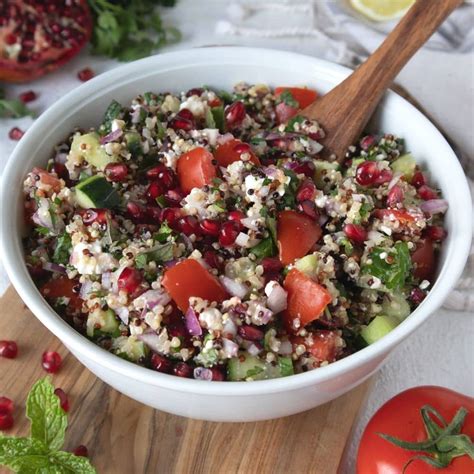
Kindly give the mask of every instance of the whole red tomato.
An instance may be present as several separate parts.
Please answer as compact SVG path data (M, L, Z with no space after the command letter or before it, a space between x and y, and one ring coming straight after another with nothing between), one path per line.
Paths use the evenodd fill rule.
M474 461L466 454L452 459L451 463L443 469L437 468L420 459L414 459L417 455L435 457L434 453L407 450L395 445L379 435L384 434L409 442L418 442L426 441L428 437L424 422L421 414L421 409L426 406L432 407L443 417L448 425L461 407L467 410L467 414L462 425L460 433L468 436L471 440L470 446L474 437L474 399L443 387L429 386L421 386L404 391L385 403L375 414L368 424L363 434L360 444L357 459L357 474L401 474L406 466L405 474L470 474L474 473ZM436 417L430 416L431 421L436 421ZM409 464L410 459L414 460Z

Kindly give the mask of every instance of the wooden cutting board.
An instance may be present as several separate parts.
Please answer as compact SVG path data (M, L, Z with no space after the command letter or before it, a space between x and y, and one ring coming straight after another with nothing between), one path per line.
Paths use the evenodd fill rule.
M13 360L0 358L0 396L7 396L15 402L15 426L7 433L17 435L27 435L29 425L25 415L25 399L31 385L46 374L41 367L41 354L46 350L57 350L63 357L63 367L52 379L56 387L61 387L68 395L70 403L69 420L65 449L71 449L81 444L88 446L90 458L100 474L155 474L260 473L298 473L331 474L337 472L340 459L353 422L368 388L368 382L328 404L298 415L264 422L246 423L216 423L193 420L167 414L143 405L115 391L82 366L52 334L37 320L23 303L12 286L0 300L0 339L15 340L19 346L19 356Z

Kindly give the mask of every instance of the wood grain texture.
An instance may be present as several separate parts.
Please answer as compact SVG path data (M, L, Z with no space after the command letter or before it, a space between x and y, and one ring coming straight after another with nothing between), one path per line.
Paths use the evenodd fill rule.
M8 396L15 401L15 426L8 434L27 435L29 425L24 415L26 396L33 382L45 375L40 363L42 351L57 350L63 357L63 365L59 373L52 376L55 386L60 387L68 394L71 407L65 449L72 449L82 443L88 447L91 459L100 474L188 474L244 473L275 474L298 473L329 474L336 473L348 434L367 390L367 382L337 400L307 412L281 419L252 423L222 423L204 422L171 415L152 409L132 400L107 386L81 365L67 350L31 313L11 287L0 300L0 339L15 339L19 345L19 356L16 360L0 359L0 395Z
M440 1L426 0L417 0L412 7L380 46L359 68L340 84L302 111L302 115L318 121L326 132L326 137L321 141L325 148L327 156L334 154L339 161L343 160L346 149L357 140L373 113L383 94L389 87L402 68L416 52L423 45L455 8L461 4L464 0L444 0Z

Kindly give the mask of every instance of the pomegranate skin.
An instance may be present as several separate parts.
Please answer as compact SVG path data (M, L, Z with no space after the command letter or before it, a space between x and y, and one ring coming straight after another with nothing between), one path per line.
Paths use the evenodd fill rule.
M10 11L6 14L8 21L0 27L0 38L8 38L8 41L0 41L0 81L11 82L27 82L32 81L58 68L73 58L89 41L92 33L93 23L87 0L72 0L69 5L63 4L50 0L46 0L35 5L23 0L9 0ZM26 29L18 28L25 24L31 25L29 33L16 33ZM69 33L69 37L61 36L61 31L66 29ZM8 54L7 49L15 51L13 55ZM21 48L11 48L18 43ZM59 28L54 28L53 25L63 25ZM28 21L25 13L28 12ZM50 3L52 8L47 8Z

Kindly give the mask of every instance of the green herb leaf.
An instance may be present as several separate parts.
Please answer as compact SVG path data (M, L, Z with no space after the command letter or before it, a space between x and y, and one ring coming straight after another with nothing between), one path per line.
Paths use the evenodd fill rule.
M173 251L174 249L174 242L169 242L162 245L158 245L147 251L139 253L135 258L135 262L138 268L144 268L148 262L154 261L157 263L163 263L172 260L174 257Z
M26 407L26 413L31 422L31 437L43 443L52 450L58 450L63 446L67 424L67 418L66 414L60 405L60 400L54 393L54 388L47 378L44 378L35 383L28 396Z
M255 376L263 372L264 370L263 368L259 366L255 366L253 369L249 369L246 374L246 378L254 377Z
M158 232L153 235L153 239L159 242L160 243L165 243L168 239L169 236L172 235L173 231L168 225L165 221L164 223L162 223Z
M285 127L285 131L288 132L295 132L294 127L297 122L298 124L304 122L305 118L304 117L300 115L297 115L293 117L287 122L287 126Z
M113 100L108 107L105 112L102 124L100 128L101 133L105 135L111 132L111 126L113 120L118 118L121 113L122 109L122 105L115 100Z
M250 252L254 254L257 258L262 259L262 258L274 256L276 253L276 248L273 241L272 237L267 237L259 242L258 244L250 249Z
M40 465L40 461L35 462L38 457L42 458L48 451L44 444L37 440L29 438L20 438L1 436L0 434L0 464L8 467L15 471L19 471L21 468L37 465L38 467L42 467L47 464Z
M59 452L52 453L49 457L52 464L62 470L60 472L70 473L91 474L95 474L96 472L95 468L91 464L88 458L80 456L77 456L70 452L62 451L57 451Z
M53 258L52 258L54 263L66 265L69 261L70 251L72 247L71 238L68 233L65 232L58 237L54 251Z
M278 356L278 363L281 375L286 376L293 375L294 373L293 361L292 361L291 357L284 357L280 356L279 358Z
M295 109L299 108L299 104L293 96L293 95L290 90L284 90L279 96L280 101L284 103L290 107L297 108Z
M14 99L6 100L4 92L1 88L0 91L0 118L20 118L26 116L34 116L34 113L19 99Z

